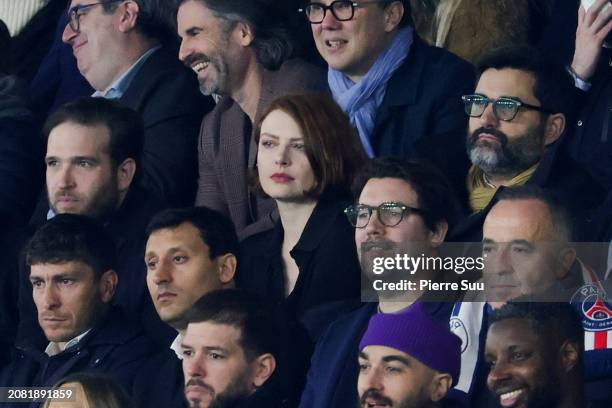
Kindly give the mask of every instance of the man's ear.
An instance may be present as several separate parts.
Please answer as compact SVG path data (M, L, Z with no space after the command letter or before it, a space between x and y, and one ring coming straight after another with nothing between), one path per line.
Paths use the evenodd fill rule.
M249 47L255 39L255 36L250 26L243 22L237 22L233 30L233 35L237 42L243 47Z
M448 229L448 223L445 221L438 221L436 225L435 231L430 231L429 234L430 241L433 247L438 247L443 243L447 233Z
M274 372L276 368L276 361L274 356L270 353L266 353L261 355L254 360L252 364L254 370L253 375L252 386L256 389L260 387L271 377Z
M127 158L117 167L117 187L119 192L123 192L127 191L131 184L134 178L136 170L136 163L133 158Z
M139 5L134 1L127 1L117 6L120 10L119 31L124 32L128 32L134 29L136 25L139 13Z
M220 282L225 285L231 283L235 276L237 265L237 259L234 254L228 253L220 256L216 258L217 266L218 277Z
M568 340L566 340L562 345L560 349L560 359L563 370L567 373L574 369L580 362L580 352L579 348L577 344Z
M101 299L104 303L110 302L115 294L118 283L118 275L114 270L110 269L103 273L99 280L99 287Z
M384 26L385 32L389 33L398 27L401 20L402 20L405 10L402 2L398 0L393 2L386 7L384 11L385 13L385 24Z
M575 249L571 247L567 247L560 250L558 257L559 264L557 269L556 267L556 276L557 280L563 279L569 272L576 258L576 253Z
M550 114L547 119L545 129L544 142L545 146L549 145L556 141L563 133L565 129L566 121L565 115L561 113L557 113L555 114Z
M431 401L437 402L444 398L452 385L452 378L450 374L446 373L440 373L436 372L434 375L430 384L430 397Z

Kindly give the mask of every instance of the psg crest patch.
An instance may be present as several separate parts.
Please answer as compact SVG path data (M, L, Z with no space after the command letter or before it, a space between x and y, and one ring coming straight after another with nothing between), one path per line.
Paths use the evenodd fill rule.
M574 295L572 299L572 304L579 309L582 317L583 327L585 331L585 350L612 349L612 307L606 300L606 295L598 285L588 284L581 287Z

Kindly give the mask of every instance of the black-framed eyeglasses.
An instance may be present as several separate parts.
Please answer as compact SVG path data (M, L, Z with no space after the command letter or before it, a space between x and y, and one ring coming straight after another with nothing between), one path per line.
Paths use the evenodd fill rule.
M80 17L86 13L90 8L98 5L118 3L126 0L111 0L111 1L91 3L87 4L83 4L77 5L71 8L68 13L69 17L68 24L72 30L77 34L80 30Z
M498 119L504 121L512 121L518 113L519 108L531 109L550 114L551 112L540 106L537 106L525 103L518 98L503 96L494 100L492 100L485 96L480 94L475 94L471 95L466 95L462 96L466 114L471 117L481 117L489 103L493 103L493 112Z
M357 204L347 207L344 211L351 225L357 228L365 228L369 223L373 212L376 211L380 223L388 227L395 227L401 222L406 215L410 215L410 213L425 214L424 210L408 206L401 203L393 202L385 202L376 207L374 207L362 204Z
M316 2L312 2L306 5L302 8L298 9L299 12L304 12L308 20L312 24L317 24L322 23L325 17L327 10L331 10L334 17L339 21L349 21L354 17L355 9L356 8L364 7L368 5L378 3L386 0L349 1L348 0L338 0L332 2L329 6Z

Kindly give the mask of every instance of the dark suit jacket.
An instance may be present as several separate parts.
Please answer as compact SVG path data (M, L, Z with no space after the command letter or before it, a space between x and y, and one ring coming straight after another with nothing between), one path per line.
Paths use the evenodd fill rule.
M275 207L273 200L256 197L248 192L247 169L252 169L255 164L257 149L252 132L253 125L248 117L230 97L223 97L213 111L204 118L199 141L199 179L196 205L209 207L228 215L233 221L237 231L241 237L271 228L274 223L269 214ZM323 70L297 60L285 61L278 71L264 71L261 96L257 109L256 122L267 106L276 98L287 94L327 89ZM246 230L245 228L257 222Z
M33 119L31 113L26 107L25 86L13 76L0 76L0 211L11 215L16 222L25 225L31 216L44 181L43 162L43 147L36 128L33 124Z
M602 53L600 63L594 76L591 80L592 86L588 92L577 91L578 95L579 107L576 121L567 125L573 126L574 136L567 146L572 157L578 162L600 183L608 190L612 190L612 65L612 50L604 49Z
M416 36L405 61L389 80L385 96L377 112L374 131L371 141L376 156L398 156L408 158L427 159L439 168L450 180L462 203L466 202L465 178L469 165L465 144L468 118L464 111L461 96L473 92L475 83L475 73L473 67L467 62L443 49L427 45Z
M200 92L195 74L178 60L176 55L169 50L162 48L151 55L137 73L119 102L137 111L142 116L145 127L144 151L142 159L143 186L164 202L172 206L183 206L192 205L195 196L197 173L197 139L201 119L213 106L212 98L203 96Z

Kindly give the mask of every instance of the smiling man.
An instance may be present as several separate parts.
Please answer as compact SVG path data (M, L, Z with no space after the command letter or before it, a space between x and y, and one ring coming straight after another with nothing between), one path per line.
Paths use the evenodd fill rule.
M113 241L105 229L89 217L73 214L60 214L37 231L25 249L25 260L29 268L29 277L32 287L32 296L36 305L38 321L47 341L46 346L39 347L26 338L17 345L16 357L12 365L7 367L0 376L0 383L4 386L23 386L51 387L68 374L83 371L101 372L111 376L133 397L143 392L136 384L135 379L142 373L144 365L151 360L159 361L172 357L170 353L158 347L144 333L138 324L128 319L120 307L111 304L116 292L118 277L115 271L117 257Z
M291 59L295 45L286 24L288 19L283 14L276 0L180 0L177 14L178 33L182 40L178 58L197 73L200 89L206 95L215 94L221 97L214 110L205 117L202 125L199 144L199 182L196 203L219 211L229 216L241 238L272 227L273 223L268 214L275 208L273 200L253 195L248 189L248 170L255 166L257 147L253 136L254 128L264 110L275 98L288 94L326 89L322 70L296 59Z
M231 221L216 211L203 207L167 210L155 216L147 228L148 239L144 258L147 268L147 286L157 312L162 321L174 328L178 334L171 346L178 358L182 357L180 346L186 327L184 319L186 313L200 297L214 290L233 288L237 261L238 240Z
M487 336L485 358L491 368L487 380L487 386L495 395L500 405L507 408L528 408L545 407L549 408L584 407L583 383L581 363L583 352L583 334L579 314L568 303L510 303L493 313Z
M405 312L396 314L377 313L370 319L368 327L359 344L359 374L358 381L359 407L364 408L378 407L399 408L424 408L445 406L442 400L451 388L457 381L460 369L460 352L461 340L449 330L445 324L433 320L425 309L422 304L416 304Z
M165 0L71 0L68 21L63 33L63 41L71 46L80 72L96 91L93 96L119 100L122 104L135 110L143 117L145 131L142 167L142 186L161 201L170 205L191 205L195 196L197 177L197 153L196 140L202 116L213 108L212 98L206 98L197 92L195 76L178 61L172 49L175 36L172 23L173 3Z

